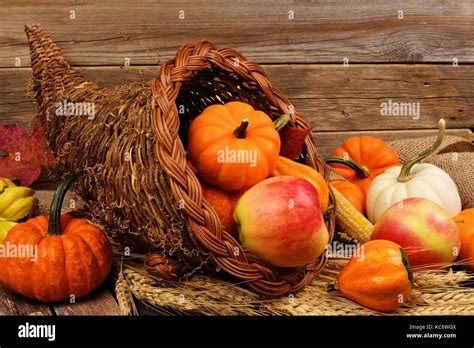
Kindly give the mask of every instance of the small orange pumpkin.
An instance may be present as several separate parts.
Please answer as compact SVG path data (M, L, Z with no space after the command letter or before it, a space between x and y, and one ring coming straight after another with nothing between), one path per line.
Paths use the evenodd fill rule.
M454 219L459 229L461 241L461 246L459 255L458 260L464 263L468 263L464 266L469 270L474 272L474 208L470 208L462 211L461 213L457 215Z
M361 214L365 214L365 196L358 186L354 184L347 180L333 180L329 183L335 188L355 207Z
M326 162L339 174L359 187L365 196L371 183L375 177L381 174L391 167L400 165L400 160L398 155L394 149L384 143L381 139L370 136L360 136L356 137L352 137L344 141L342 145L336 149L330 157L325 158Z
M313 168L303 164L294 161L283 156L279 156L278 158L276 167L273 173L273 176L284 176L289 175L304 179L311 183L317 190L320 201L321 206L321 210L323 213L327 211L328 207L329 197L329 189L326 181L322 175L318 171Z
M252 106L245 103L236 101L221 105L212 105L206 108L191 124L188 135L188 153L191 163L197 170L201 178L207 182L223 189L231 191L249 188L271 175L275 168L280 148L280 138L270 117L263 112L254 110Z
M0 255L0 281L3 286L24 296L44 302L57 302L72 297L79 298L87 295L104 282L111 268L112 262L112 251L109 241L101 229L81 219L65 214L60 217L61 205L68 187L78 176L74 175L65 180L59 187L55 195L51 208L50 219L41 215L14 226L9 232L3 243L4 249L11 250ZM13 254L13 250L24 250L21 258L19 254Z
M399 245L393 242L385 240L374 240L364 243L360 251L361 255L354 255L338 276L337 284L331 284L327 286L328 290L339 289L345 297L367 308L382 312L390 312L395 310L411 296L411 290L413 286L413 279L412 272L405 253Z

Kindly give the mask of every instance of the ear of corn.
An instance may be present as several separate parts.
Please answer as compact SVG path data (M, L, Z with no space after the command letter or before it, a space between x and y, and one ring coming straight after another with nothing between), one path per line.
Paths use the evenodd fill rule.
M374 226L336 189L331 185L336 201L336 223L341 230L362 243L366 242L370 239Z

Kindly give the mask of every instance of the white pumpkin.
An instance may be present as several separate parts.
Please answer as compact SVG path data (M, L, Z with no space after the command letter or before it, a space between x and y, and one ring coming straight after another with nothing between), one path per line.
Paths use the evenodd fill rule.
M444 120L440 120L438 138L433 146L425 151L409 160L402 166L392 167L374 179L370 186L367 194L366 203L367 214L369 219L372 223L376 223L380 217L388 208L406 198L425 198L437 204L446 210L452 216L456 216L461 212L462 206L460 196L456 185L448 174L437 166L425 163L421 164L416 164L435 151L439 146L444 138L445 128L445 124Z
M392 167L374 179L368 191L366 205L368 217L371 222L375 223L384 212L392 205L406 198L424 198L433 202L445 209L452 216L458 215L461 211L462 206L457 187L449 175L444 171L436 166L431 164L424 163L415 165L411 172L412 177L409 181L403 182L397 181L402 167L400 166Z

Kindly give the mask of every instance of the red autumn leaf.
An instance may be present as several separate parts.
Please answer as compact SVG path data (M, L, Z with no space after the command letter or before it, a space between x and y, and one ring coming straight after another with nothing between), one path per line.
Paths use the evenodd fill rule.
M307 135L311 133L311 127L304 130L298 128L286 126L279 131L281 142L280 155L287 158L293 160L300 156L302 152L303 145Z
M14 180L19 180L21 185L28 186L32 184L39 176L41 172L41 167L50 165L53 161L53 156L51 150L46 146L46 142L40 125L38 123L30 137L22 127L16 124L8 125L4 125L0 124L0 177L5 177Z

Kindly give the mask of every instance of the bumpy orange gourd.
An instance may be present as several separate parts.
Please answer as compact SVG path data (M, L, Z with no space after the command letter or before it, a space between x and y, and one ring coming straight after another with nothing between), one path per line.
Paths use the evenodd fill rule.
M338 276L337 287L345 297L356 302L361 305L374 310L382 312L390 312L395 310L405 301L410 297L413 280L411 270L407 259L405 253L398 244L385 240L374 240L365 243L362 247L359 255L354 255Z
M227 191L206 183L202 180L200 180L203 196L215 211L227 232L231 234L234 238L238 239L238 233L235 228L235 223L233 217L233 211L238 200L245 192L245 190L233 191Z
M279 156L278 158L276 167L273 173L273 176L284 176L289 175L304 179L311 183L316 189L320 200L321 208L321 212L326 212L328 208L329 196L329 189L326 181L322 175L317 171L313 168L308 166L291 160L285 157Z
M361 214L365 214L365 196L359 187L347 180L333 180L329 183L335 188L355 207Z
M459 228L461 243L460 254L459 252L458 260L463 262L466 268L474 272L474 208L464 210L454 218L454 220Z
M61 204L68 186L77 177L71 177L61 184L56 193L52 206L50 220L42 215L30 219L13 227L9 232L3 243L4 252L0 256L0 282L3 286L24 296L44 302L58 302L72 297L79 298L87 295L104 282L111 268L112 262L112 251L109 241L101 229L81 219L65 214L60 217ZM13 250L23 250L22 257L12 254Z
M331 157L325 158L326 162L337 172L346 179L357 185L366 196L369 187L374 178L393 166L400 165L400 160L398 155L394 149L384 143L381 139L370 136L359 136L350 138L343 142L343 144L334 151Z
M201 178L207 182L223 189L231 191L248 188L270 176L275 168L280 148L280 138L270 117L263 112L254 110L252 106L242 102L230 102L224 105L212 105L206 108L191 124L188 135L188 153L190 161L197 170Z

